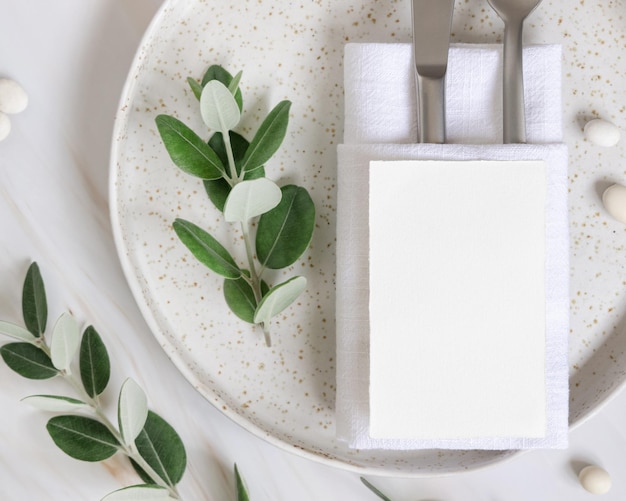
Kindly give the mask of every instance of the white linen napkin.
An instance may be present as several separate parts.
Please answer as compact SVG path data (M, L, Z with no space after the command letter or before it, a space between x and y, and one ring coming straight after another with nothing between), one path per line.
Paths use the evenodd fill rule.
M345 53L345 143L338 148L337 269L337 436L353 448L414 449L434 448L457 449L497 449L564 448L567 444L568 394L567 342L569 323L569 246L567 212L567 150L561 141L560 46L526 47L524 52L528 140L536 144L516 145L501 145L501 50L499 46L453 46L450 51L447 84L447 129L449 141L462 144L417 144L415 88L409 44L348 44ZM444 437L423 439L372 439L369 430L369 354L368 281L369 277L368 224L369 161L374 160L408 160L413 159L484 160L545 160L548 164L546 215L546 410L547 427L545 437L488 436L466 439Z
M353 43L345 45L344 70L345 107L344 144L417 143L417 113L415 81L411 60L411 44L365 44ZM502 144L502 45L457 44L450 47L448 69L446 77L446 130L448 143L483 144ZM562 141L561 67L561 47L557 45L524 47L524 80L527 138L527 143L554 143Z

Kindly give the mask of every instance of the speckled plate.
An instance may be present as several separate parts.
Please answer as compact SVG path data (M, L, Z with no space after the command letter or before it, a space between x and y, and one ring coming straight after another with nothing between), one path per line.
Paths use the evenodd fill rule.
M138 304L160 344L187 379L221 411L253 433L282 448L331 465L367 473L412 476L453 473L485 466L512 456L512 451L354 451L335 440L335 333L334 314L335 182L336 146L342 135L342 52L346 41L410 41L409 2L353 2L349 0L321 0L283 3L272 1L169 0L163 5L144 37L124 89L114 135L111 172L111 209L114 232L122 264ZM209 64L221 64L234 73L243 69L244 135L255 129L262 117L281 99L293 100L292 119L284 146L267 167L268 176L282 183L293 182L307 186L317 206L317 225L311 248L289 273L304 273L310 282L306 294L275 323L272 348L265 348L262 333L237 319L224 304L221 280L189 256L170 228L175 217L182 217L209 227L214 235L240 258L238 236L233 236L206 198L200 181L184 174L173 166L159 139L154 122L157 113L175 114L197 131L203 130L196 102L186 83L187 76L200 77ZM615 392L625 378L622 335L605 335L616 313L596 324L598 331L591 336L581 328L590 322L586 307L595 304L609 308L610 302L595 301L580 288L574 310L571 356L572 390L571 423L579 422ZM496 17L476 1L457 5L455 41L494 41ZM557 2L545 1L545 16L532 27L552 33L546 25L564 19ZM569 79L584 81L587 75L568 62ZM582 222L591 203L582 201L573 214ZM573 265L593 273L593 265L575 255ZM573 134L573 120L566 120L569 133ZM482 9L480 21L472 13ZM463 31L473 35L464 40Z

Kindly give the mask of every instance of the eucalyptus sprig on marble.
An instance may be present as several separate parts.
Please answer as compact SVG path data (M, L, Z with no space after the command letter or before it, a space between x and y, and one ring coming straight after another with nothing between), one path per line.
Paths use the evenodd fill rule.
M104 497L102 501L155 500L181 500L177 487L186 469L186 451L178 434L163 418L148 409L146 395L136 382L129 378L122 384L117 401L117 426L107 417L101 398L109 382L111 369L109 356L101 337L93 326L88 326L81 335L77 321L68 313L61 314L47 339L48 308L44 283L38 265L33 262L27 272L22 291L22 313L25 327L0 320L0 333L15 340L0 347L0 355L10 368L25 378L36 380L62 378L74 392L75 396L41 394L25 397L23 401L43 410L62 414L52 417L47 424L48 433L59 448L73 458L93 462L105 460L117 453L124 453L144 483L117 490ZM235 466L238 501L248 500L243 483Z
M207 70L200 83L189 77L188 82L199 103L199 110L204 123L212 133L207 142L177 118L167 115L156 116L156 124L165 147L175 165L188 174L202 179L207 195L218 210L222 212L226 222L239 225L243 236L247 260L246 266L240 266L225 247L200 226L183 219L176 219L173 228L181 241L201 263L225 279L223 290L226 302L235 315L244 321L262 326L267 346L271 345L269 321L292 304L306 287L306 277L296 276L271 286L266 282L265 273L269 270L279 270L293 265L309 246L315 223L315 209L312 199L305 188L294 185L279 186L265 176L265 165L279 148L286 134L291 103L285 100L277 104L267 115L250 141L233 130L240 124L243 102L240 86L241 72L233 76L220 66L214 65Z

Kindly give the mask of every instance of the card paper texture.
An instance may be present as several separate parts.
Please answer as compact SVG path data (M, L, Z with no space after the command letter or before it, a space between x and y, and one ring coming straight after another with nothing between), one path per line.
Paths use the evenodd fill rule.
M425 438L542 437L546 435L545 322L546 163L542 161L371 161L369 182L370 437L375 438Z

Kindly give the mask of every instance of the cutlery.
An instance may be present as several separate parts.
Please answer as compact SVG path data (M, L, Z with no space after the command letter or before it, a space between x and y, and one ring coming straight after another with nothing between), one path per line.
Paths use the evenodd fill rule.
M523 24L526 17L537 7L541 0L487 0L491 6L505 23L504 46L503 99L503 140L504 144L513 143L526 143L522 53L522 46Z
M452 17L454 8L454 0L412 0L413 53L418 92L418 106L419 110L418 119L419 142L426 143L445 143L445 76L447 67Z

